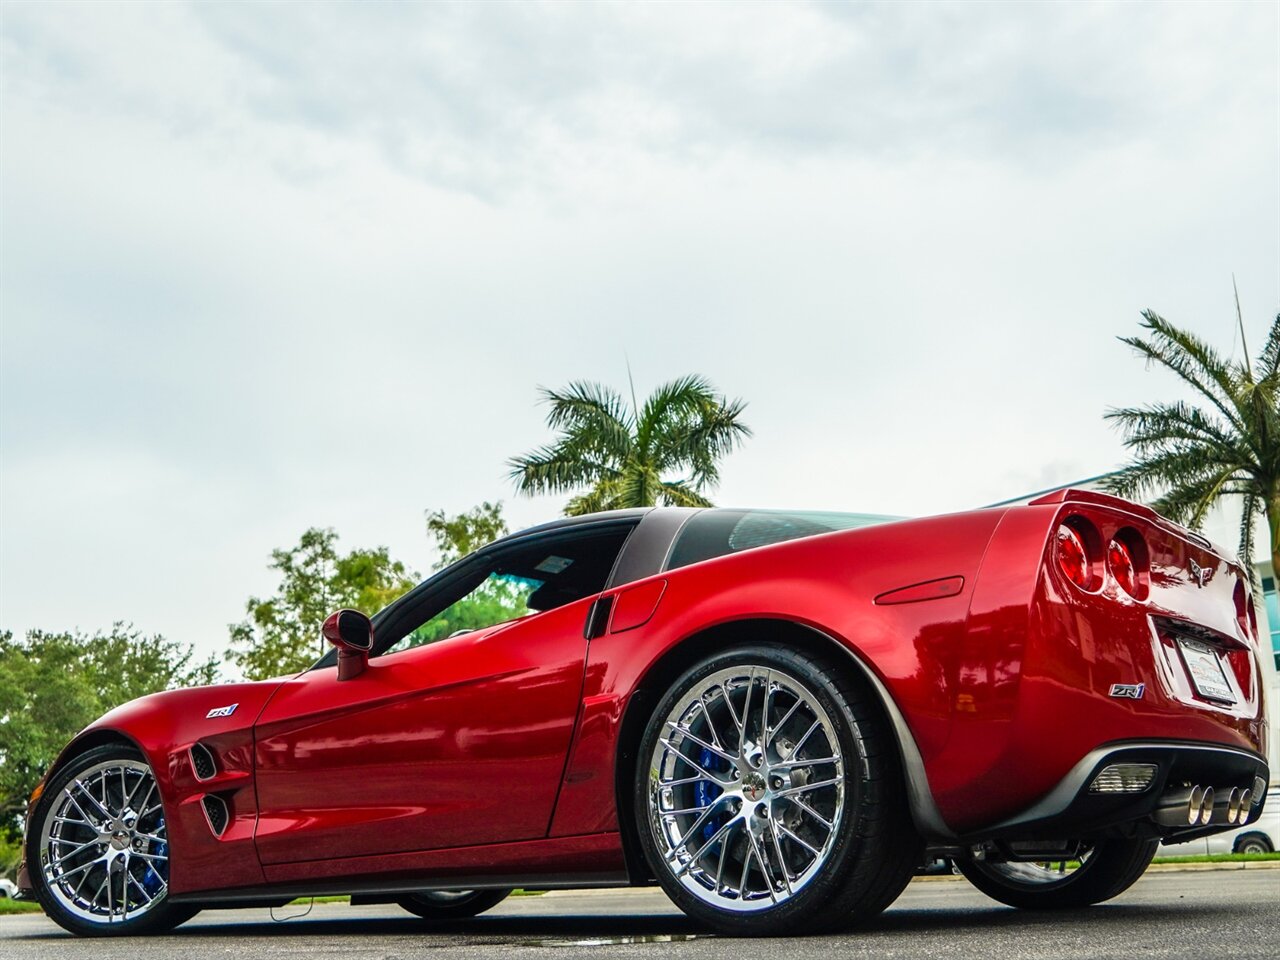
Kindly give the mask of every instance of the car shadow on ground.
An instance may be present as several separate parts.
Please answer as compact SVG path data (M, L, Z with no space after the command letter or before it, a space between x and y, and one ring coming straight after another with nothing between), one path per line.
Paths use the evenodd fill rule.
M680 941L705 938L730 939L730 935L718 934L688 918L680 915L604 915L490 916L455 922L429 922L414 918L294 917L285 920L216 922L216 914L206 913L202 922L185 925L168 934L148 939L201 940L287 937L449 937L453 945L560 946ZM1136 927L1176 920L1184 924L1193 917L1213 918L1247 911L1230 906L1181 902L1165 906L1112 904L1072 911L1030 912L994 905L990 907L892 909L864 926L835 931L833 936L876 936L909 933L920 935L943 934L949 938L999 928L1021 928L1029 931L1060 926L1063 920L1086 920L1095 934L1132 933ZM70 936L59 929L14 939L43 940Z

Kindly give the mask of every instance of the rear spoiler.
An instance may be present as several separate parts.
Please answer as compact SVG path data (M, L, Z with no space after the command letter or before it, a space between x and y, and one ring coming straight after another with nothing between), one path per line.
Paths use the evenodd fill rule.
M1117 496L1096 491L1068 487L1054 491L1030 501L1029 506L1051 505L1071 502L1084 503L1117 509L1139 516L1175 535L1214 552L1227 561L1239 563L1233 551L1228 551L1202 535L1170 520L1149 507Z

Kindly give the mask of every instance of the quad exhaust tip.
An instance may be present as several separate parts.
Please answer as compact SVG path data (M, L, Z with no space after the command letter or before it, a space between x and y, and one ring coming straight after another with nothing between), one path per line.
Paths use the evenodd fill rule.
M1219 793L1211 786L1197 784L1168 792L1162 799L1154 815L1155 822L1171 827L1195 827L1216 824L1236 826L1247 823L1257 799L1255 794L1247 787L1223 787Z

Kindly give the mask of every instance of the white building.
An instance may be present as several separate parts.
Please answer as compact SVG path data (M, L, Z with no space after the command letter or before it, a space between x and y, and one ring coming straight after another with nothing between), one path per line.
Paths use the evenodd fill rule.
M1262 589L1263 601L1258 610L1258 624L1263 656L1261 665L1265 688L1265 700L1270 729L1268 758L1273 784L1280 779L1280 658L1280 598L1277 591L1277 577L1270 558L1270 535L1264 517L1260 516L1255 522L1254 539L1254 571ZM1201 530L1205 536L1234 555L1238 544L1241 521L1241 504L1239 498L1228 498L1220 502L1206 518ZM1025 502L1057 490L1069 488L1104 491L1103 482L1109 475L1105 474L1011 499L1005 503Z

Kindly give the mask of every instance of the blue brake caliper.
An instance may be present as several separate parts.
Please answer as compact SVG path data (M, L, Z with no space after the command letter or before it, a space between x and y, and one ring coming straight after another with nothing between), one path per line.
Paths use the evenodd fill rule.
M148 861L143 877L142 884L147 893L153 896L164 886L166 879L155 868L152 861ZM161 857L167 857L167 843L153 843L150 852ZM166 824L162 815L158 821L156 829L157 833L162 832ZM167 871L167 859L166 862L166 873Z
M724 790L718 785L705 779L697 781L694 785L694 794L697 807L702 808L712 803ZM707 749L702 748L698 762L703 768L717 773L727 771L728 763ZM704 842L710 839L721 826L727 817L727 812L710 817L701 831Z

